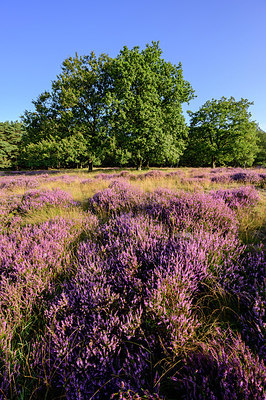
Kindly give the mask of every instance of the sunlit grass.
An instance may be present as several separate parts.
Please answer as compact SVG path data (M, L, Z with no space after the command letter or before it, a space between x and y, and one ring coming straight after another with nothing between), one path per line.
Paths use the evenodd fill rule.
M257 244L261 242L266 244L266 191L259 191L261 200L257 206L253 209L240 212L239 213L240 224L239 233L241 240L246 244Z
M23 224L27 225L29 224L31 225L40 224L47 221L52 220L56 218L62 218L76 220L80 219L84 213L81 208L75 207L61 208L63 207L44 207L44 208L34 211L36 212L26 214L23 218Z
M146 178L142 180L136 180L130 181L131 184L141 189L145 192L151 192L158 188L167 188L171 190L185 191L192 192L199 191L203 192L203 191L207 192L211 190L227 189L231 189L243 186L243 183L235 182L226 183L222 183L212 182L207 180L197 181L186 181L181 178L173 177L163 177L159 178Z

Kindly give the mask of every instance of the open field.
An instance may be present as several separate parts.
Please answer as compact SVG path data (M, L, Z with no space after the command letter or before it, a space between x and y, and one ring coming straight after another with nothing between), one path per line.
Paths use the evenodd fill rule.
M266 174L264 169L217 168L192 169L185 168L142 171L119 170L48 172L0 175L0 399L92 399L157 400L190 399L263 400L265 379L264 316L264 298L266 202Z

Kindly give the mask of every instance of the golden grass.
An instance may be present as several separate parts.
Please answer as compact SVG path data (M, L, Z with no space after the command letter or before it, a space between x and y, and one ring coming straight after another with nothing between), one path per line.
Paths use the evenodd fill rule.
M195 182L190 181L182 180L182 178L176 177L160 177L156 178L147 178L143 180L130 181L131 184L141 189L145 192L151 192L158 188L167 188L173 190L193 192L198 191L206 191L224 189L236 188L244 185L237 182L225 183L220 183L212 182L208 180L194 181Z
M60 189L70 193L73 197L74 200L79 201L83 201L93 196L96 192L105 188L109 186L110 182L106 180L95 180L95 182L91 182L86 184L83 184L77 181L70 183L65 183L61 181L49 182L45 182L40 185L40 189L51 190L56 189Z
M261 200L257 206L249 211L244 211L239 213L240 225L239 232L241 240L246 244L257 244L262 243L266 246L266 190L259 190Z
M23 221L25 225L29 225L27 224L33 225L38 224L60 217L68 219L79 220L84 212L82 209L75 207L68 208L50 207L46 207L40 210L37 210L33 213L28 214L23 217Z

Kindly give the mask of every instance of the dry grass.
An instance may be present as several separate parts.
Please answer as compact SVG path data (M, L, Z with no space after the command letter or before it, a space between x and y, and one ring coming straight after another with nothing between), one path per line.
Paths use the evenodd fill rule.
M266 190L259 190L261 200L259 204L255 208L245 212L239 213L240 223L239 233L242 241L246 244L257 244L262 243L266 246Z

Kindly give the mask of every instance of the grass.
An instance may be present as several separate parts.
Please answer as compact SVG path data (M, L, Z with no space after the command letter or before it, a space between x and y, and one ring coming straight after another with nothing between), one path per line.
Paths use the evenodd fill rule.
M201 324L197 330L194 338L175 352L182 354L188 354L203 345L211 345L211 341L217 334L217 329L222 327L225 332L229 324L236 332L240 329L238 323L238 314L244 312L241 308L238 297L228 292L214 282L207 282L204 286L198 297L195 297L194 310ZM22 292L16 294L22 298L13 299L13 309L7 310L7 319L8 325L6 331L11 333L11 339L7 341L11 358L19 362L23 366L22 370L24 386L19 399L37 399L35 392L38 388L38 380L29 364L30 355L32 351L30 340L32 336L39 337L45 329L43 316L44 310L35 305L29 314L23 307L23 292L25 288L21 288ZM22 225L36 225L60 217L76 221L78 226L87 212L88 199L92 197L97 191L107 188L111 182L107 180L99 179L84 185L78 179L70 183L59 181L41 183L40 189L50 190L57 188L69 192L75 200L80 202L80 206L67 208L53 207L47 207L22 215ZM176 191L199 191L206 192L223 188L234 188L243 185L236 182L226 184L216 183L204 178L194 182L174 176L170 177L151 177L141 180L130 180L131 184L146 192L151 192L160 187L167 188ZM261 243L266 244L266 190L259 188L261 200L256 207L248 211L238 211L238 218L240 222L239 235L242 242L250 247ZM70 260L66 266L63 265L61 270L54 274L51 285L57 285L57 295L61 290L61 284L70 277L73 272L71 265L75 257L76 248L80 241L87 238L89 234L81 230L80 236L76 237L72 244L64 250L70 253ZM166 378L181 367L180 356L175 357L166 349L160 360L155 360L152 367L161 369L161 376L157 379L157 383L162 382L162 386L166 383ZM91 173L80 171L70 171L70 176L79 174L83 178L93 177L101 172L114 174L114 170L96 170ZM189 169L181 169L186 179L212 171L210 169ZM53 400L59 396L64 397L61 390L49 389L49 382L47 382L47 389L42 397ZM26 188L16 188L11 194L25 194ZM170 305L174 310L175 304L175 297L170 289ZM136 176L146 172L129 171ZM20 321L16 320L19 315L23 316ZM162 169L165 173L169 170ZM11 394L11 398L17 398ZM6 314L3 309L2 315Z
M248 211L242 212L239 213L240 224L239 233L241 239L244 244L251 245L262 243L266 246L266 190L259 190L261 200L259 204L255 208Z

